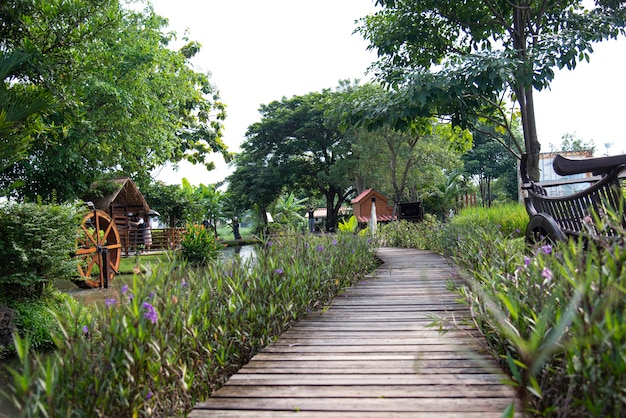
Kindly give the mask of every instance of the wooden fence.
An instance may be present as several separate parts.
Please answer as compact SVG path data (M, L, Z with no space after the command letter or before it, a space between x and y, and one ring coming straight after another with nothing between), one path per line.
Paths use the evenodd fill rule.
M151 243L145 239L146 229L141 229L134 228L130 229L118 229L122 246L122 256L134 255L137 251L146 252L161 251L179 249L182 236L185 230L184 228L154 228L148 230L151 238Z

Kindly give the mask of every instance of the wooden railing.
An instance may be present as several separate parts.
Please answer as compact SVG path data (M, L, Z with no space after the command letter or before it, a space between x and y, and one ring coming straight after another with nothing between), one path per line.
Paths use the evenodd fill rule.
M143 253L149 252L169 250L179 249L182 236L185 230L184 228L154 228L149 230L151 238L151 244L144 239L146 229L118 229L122 246L122 256L134 255L139 251Z

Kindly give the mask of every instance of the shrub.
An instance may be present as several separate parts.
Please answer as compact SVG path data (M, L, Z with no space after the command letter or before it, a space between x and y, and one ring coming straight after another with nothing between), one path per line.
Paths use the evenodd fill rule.
M77 260L72 257L76 250L76 235L80 222L81 214L76 206L43 205L27 203L23 204L9 204L0 205L0 252L3 256L3 260L0 264L0 300L11 300L39 296L46 285L52 283L57 279L64 279L77 274Z
M198 269L191 269L179 261L157 266L144 275L134 277L132 286L123 287L119 298L107 301L90 322L81 322L78 315L61 322L66 338L57 340L58 349L44 357L29 353L28 341L20 339L17 344L21 367L13 376L13 398L24 416L180 416L206 397L258 351L289 327L291 323L324 306L340 289L353 283L374 265L373 249L364 238L347 234L334 239L329 237L280 237L266 242L258 249L255 263L238 260L220 260Z
M575 416L621 416L626 406L620 389L626 385L626 324L623 319L626 308L626 249L619 242L589 239L562 243L556 246L544 245L529 250L522 238L514 238L504 234L503 229L485 226L459 229L455 249L455 260L470 271L469 285L460 290L472 306L475 318L496 356L511 376L511 380L531 413L540 415Z
M181 251L182 255L186 261L193 265L204 265L216 259L221 246L218 244L213 232L202 225L188 224L185 232L182 238L181 245Z
M41 297L10 301L4 308L5 312L12 312L11 324L5 323L0 325L17 330L22 338L27 338L30 342L30 346L39 350L54 347L54 340L63 336L58 324L60 319L66 322L77 313L78 301L50 285L45 287ZM0 343L0 358L15 354L13 343L13 335L8 341ZM81 309L81 321L90 321L91 315L90 309Z

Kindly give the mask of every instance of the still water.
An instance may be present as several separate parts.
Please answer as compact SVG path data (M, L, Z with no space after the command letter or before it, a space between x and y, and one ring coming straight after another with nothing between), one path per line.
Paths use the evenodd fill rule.
M56 284L59 289L71 295L79 301L86 304L99 303L103 303L108 299L114 299L119 300L121 288L125 285L132 285L133 275L117 275L109 285L109 289L94 288L96 289L80 289L72 282L68 280L59 280ZM226 247L220 251L220 258L227 259L235 257L239 257L244 261L255 258L255 245L247 245L245 246L238 246Z
M131 284L133 279L133 275L118 275L112 281L108 289L80 289L72 282L68 280L61 280L57 281L56 285L58 289L71 295L80 302L86 304L102 304L108 299L114 299L119 300L121 289L125 284ZM239 257L243 260L254 259L255 255L255 246L252 245L227 247L221 251L220 258L227 259L235 257ZM8 392L8 385L12 378L5 366L14 367L18 366L16 360L12 359L0 360L0 391ZM0 394L0 418L6 418L16 416L17 412L9 400Z

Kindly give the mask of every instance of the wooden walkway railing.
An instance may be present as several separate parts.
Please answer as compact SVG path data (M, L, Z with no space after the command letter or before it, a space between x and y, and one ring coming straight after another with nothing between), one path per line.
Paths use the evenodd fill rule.
M484 339L466 319L470 316L467 307L456 302L457 295L447 290L447 283L453 275L453 267L437 254L420 250L381 248L378 253L384 264L358 284L337 296L328 309L314 313L283 334L275 343L265 348L206 401L195 406L189 417L277 417L289 415L323 417L500 417L510 403L516 401L514 389L501 383L505 378L493 359L481 349ZM434 315L456 321L458 329L442 334L430 326ZM517 402L515 416L522 416Z

